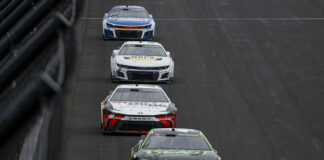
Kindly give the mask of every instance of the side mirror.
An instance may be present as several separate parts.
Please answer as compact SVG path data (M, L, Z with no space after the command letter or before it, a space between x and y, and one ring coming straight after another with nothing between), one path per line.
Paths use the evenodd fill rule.
M109 92L110 96L113 92L113 90L110 90Z
M105 13L104 17L107 18L108 17L108 13Z
M149 16L152 20L153 16L150 14L149 15Z
M167 56L170 56L170 52L168 51L166 51Z

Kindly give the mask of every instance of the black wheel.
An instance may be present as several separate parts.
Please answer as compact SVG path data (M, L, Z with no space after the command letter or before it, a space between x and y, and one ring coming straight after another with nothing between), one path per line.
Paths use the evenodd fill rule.
M174 78L172 77L168 82L167 80L166 84L170 84L174 82Z
M104 40L108 40L110 38L106 38L104 34L102 34L102 39Z
M100 125L101 131L100 129L101 134L104 134L102 124L101 122Z
M116 83L120 82L119 81L112 77L114 77L111 72L110 76L111 82Z

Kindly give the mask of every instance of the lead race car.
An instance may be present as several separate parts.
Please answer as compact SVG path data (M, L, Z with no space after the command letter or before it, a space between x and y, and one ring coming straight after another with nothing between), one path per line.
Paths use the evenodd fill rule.
M101 125L102 133L147 133L150 129L155 128L163 128L176 127L177 119L176 115L177 109L174 104L170 100L166 94L161 87L154 85L119 85L111 94L107 96L101 104Z
M155 22L152 15L147 12L145 8L138 6L131 6L125 5L127 6L117 6L113 7L111 11L105 14L102 22L103 28L103 39L137 39L150 40L154 38L155 32Z
M201 131L192 129L176 128L157 128L152 130L145 136L143 134L141 139L131 150L131 159L134 160L219 160L221 159L216 150L212 146L205 136Z
M160 43L156 42L129 41L124 43L118 50L114 50L111 56L111 77L113 82L125 81L140 82L164 82L169 83L173 81L174 71L174 62L171 56L170 52L166 51Z

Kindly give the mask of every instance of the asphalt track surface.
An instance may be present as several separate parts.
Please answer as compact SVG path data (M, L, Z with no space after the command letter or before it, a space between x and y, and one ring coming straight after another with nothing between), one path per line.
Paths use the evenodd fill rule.
M123 160L130 159L130 149L140 138L139 136L121 135L101 135L100 130L100 103L110 91L118 85L109 81L109 58L112 50L121 45L124 41L109 41L101 39L101 19L104 13L108 11L115 5L124 4L144 6L156 19L158 36L155 40L163 44L167 50L171 52L175 61L175 82L169 85L165 84L161 85L178 108L178 127L201 129L205 133L212 144L220 153L223 159L232 160L324 160L324 154L324 11L324 1L320 0L136 0L87 0L85 5L84 12L76 29L79 48L76 61L76 68L69 86L65 116L64 160Z

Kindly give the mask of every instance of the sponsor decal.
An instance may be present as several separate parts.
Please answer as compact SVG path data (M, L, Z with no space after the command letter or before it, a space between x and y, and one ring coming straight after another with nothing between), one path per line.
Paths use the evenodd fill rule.
M207 153L209 151L193 150L176 150L170 149L172 150L147 150L146 154L148 155L146 156L152 156L156 155L163 156L179 156L188 155L192 156L203 155Z
M108 118L109 119L110 119L114 118L114 114L110 114Z
M188 133L189 131L188 130L179 128L179 129L176 130L179 132Z
M133 121L152 121L153 119L153 117L134 117L128 116L128 118L127 116L128 120Z
M181 134L181 133L177 135L182 136L195 137L199 136L201 135L193 134Z
M153 61L156 59L154 57L148 56L131 56L131 59L134 61Z

